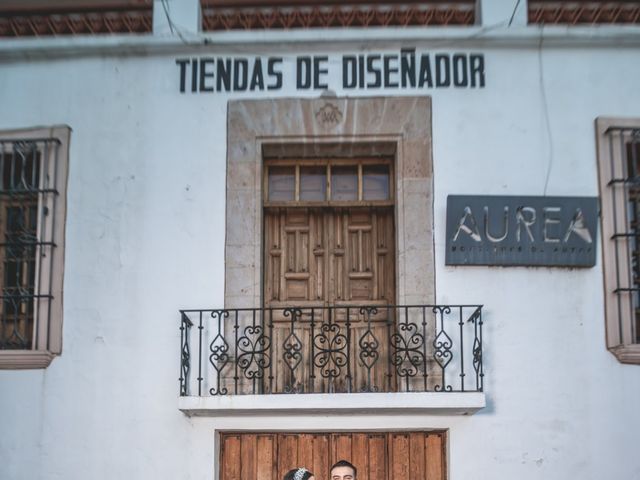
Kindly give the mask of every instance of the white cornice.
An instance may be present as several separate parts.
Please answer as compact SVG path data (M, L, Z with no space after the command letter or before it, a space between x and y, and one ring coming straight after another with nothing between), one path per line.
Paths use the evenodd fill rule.
M569 47L574 48L636 48L640 46L640 26L552 27L533 26L508 28L502 25L490 27L379 28L361 29L324 29L277 31L235 31L195 34L183 33L182 36L134 35L50 37L6 39L0 40L0 62L49 59L70 57L111 56L142 56L168 54L196 54L209 52L256 53L279 51L283 54L298 52L302 49L309 50L356 50L376 48L398 48L410 46L423 49L442 50L457 48L493 49L508 48L538 48L542 42L545 48Z

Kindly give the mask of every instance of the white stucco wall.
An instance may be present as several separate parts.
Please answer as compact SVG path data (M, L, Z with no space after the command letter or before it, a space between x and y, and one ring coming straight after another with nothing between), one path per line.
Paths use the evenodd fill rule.
M449 428L449 479L563 479L640 478L637 444L640 433L640 367L619 364L605 348L601 261L591 269L444 267L445 198L449 194L560 195L598 195L593 120L600 115L640 117L640 49L590 44L586 33L584 46L542 45L529 33L529 39L467 40L407 39L401 44L426 52L477 52L485 54L486 88L478 89L343 91L339 69L333 67L328 86L338 95L431 95L433 100L433 139L437 302L485 304L485 385L488 407L473 416L305 416L232 418L188 418L178 411L178 309L221 306L223 302L225 212L226 102L233 98L317 96L319 92L297 92L290 78L280 92L179 94L176 58L206 55L206 50L173 44L170 48L139 48L140 54L92 53L88 46L83 56L45 58L32 52L0 59L0 129L64 123L72 127L68 195L63 354L44 371L0 371L0 479L214 479L216 429L292 430ZM346 41L303 45L245 44L246 56L324 54L336 59L345 52L399 51L400 43ZM232 44L211 46L219 56L235 56L240 48Z

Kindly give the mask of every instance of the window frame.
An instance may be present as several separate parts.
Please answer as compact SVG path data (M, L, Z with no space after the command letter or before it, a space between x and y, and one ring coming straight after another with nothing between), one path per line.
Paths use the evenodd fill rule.
M596 138L599 186L601 205L601 225L604 293L606 332L606 342L608 350L622 363L640 364L640 342L633 338L634 311L630 296L634 293L628 289L634 288L630 279L631 263L629 238L620 235L620 225L624 225L624 231L628 234L627 191L623 183L614 181L615 179L626 178L626 142L622 139L613 139L613 133L622 129L640 129L640 119L605 117L598 117L596 121Z
M394 164L393 157L386 157L370 158L364 157L362 158L293 159L265 160L263 186L264 197L263 201L264 207L325 207L356 206L371 207L394 206L395 191ZM294 167L294 199L278 201L269 199L269 174L272 167ZM325 200L306 200L300 199L300 187L301 183L300 176L300 169L306 167L325 167ZM364 199L364 169L370 166L384 166L388 168L388 199ZM355 199L332 199L333 188L332 169L335 167L355 167L357 171L357 187Z
M48 175L52 177L52 187L57 193L40 197L38 204L39 216L41 208L46 207L50 213L45 221L52 230L51 239L55 247L48 249L51 256L50 261L44 262L35 259L42 278L47 279L47 290L50 296L46 304L48 318L43 318L44 314L38 312L34 319L32 349L0 349L0 369L27 369L46 368L56 356L62 354L63 290L68 167L69 155L70 127L63 125L49 127L39 127L11 130L0 130L0 137L3 141L44 139L56 141L58 147L40 151L41 165L49 165L48 171L41 169L40 176ZM36 304L36 313L40 307Z

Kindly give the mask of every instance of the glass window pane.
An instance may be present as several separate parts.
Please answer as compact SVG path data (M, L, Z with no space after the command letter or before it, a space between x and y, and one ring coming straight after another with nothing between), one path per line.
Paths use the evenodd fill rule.
M331 172L331 194L332 200L346 201L357 200L358 186L357 166L350 166L344 167L340 167L332 167Z
M268 201L293 201L295 194L295 167L269 167L268 182Z
M386 165L371 165L363 167L363 200L385 200L389 199L389 167Z
M326 198L326 167L318 166L320 167L301 167L300 172L300 200L305 201L324 201Z

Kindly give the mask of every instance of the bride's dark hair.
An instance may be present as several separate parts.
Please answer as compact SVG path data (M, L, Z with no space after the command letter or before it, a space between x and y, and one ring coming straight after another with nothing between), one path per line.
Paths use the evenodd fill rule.
M313 476L313 473L303 467L299 467L289 471L284 475L283 480L307 480Z

